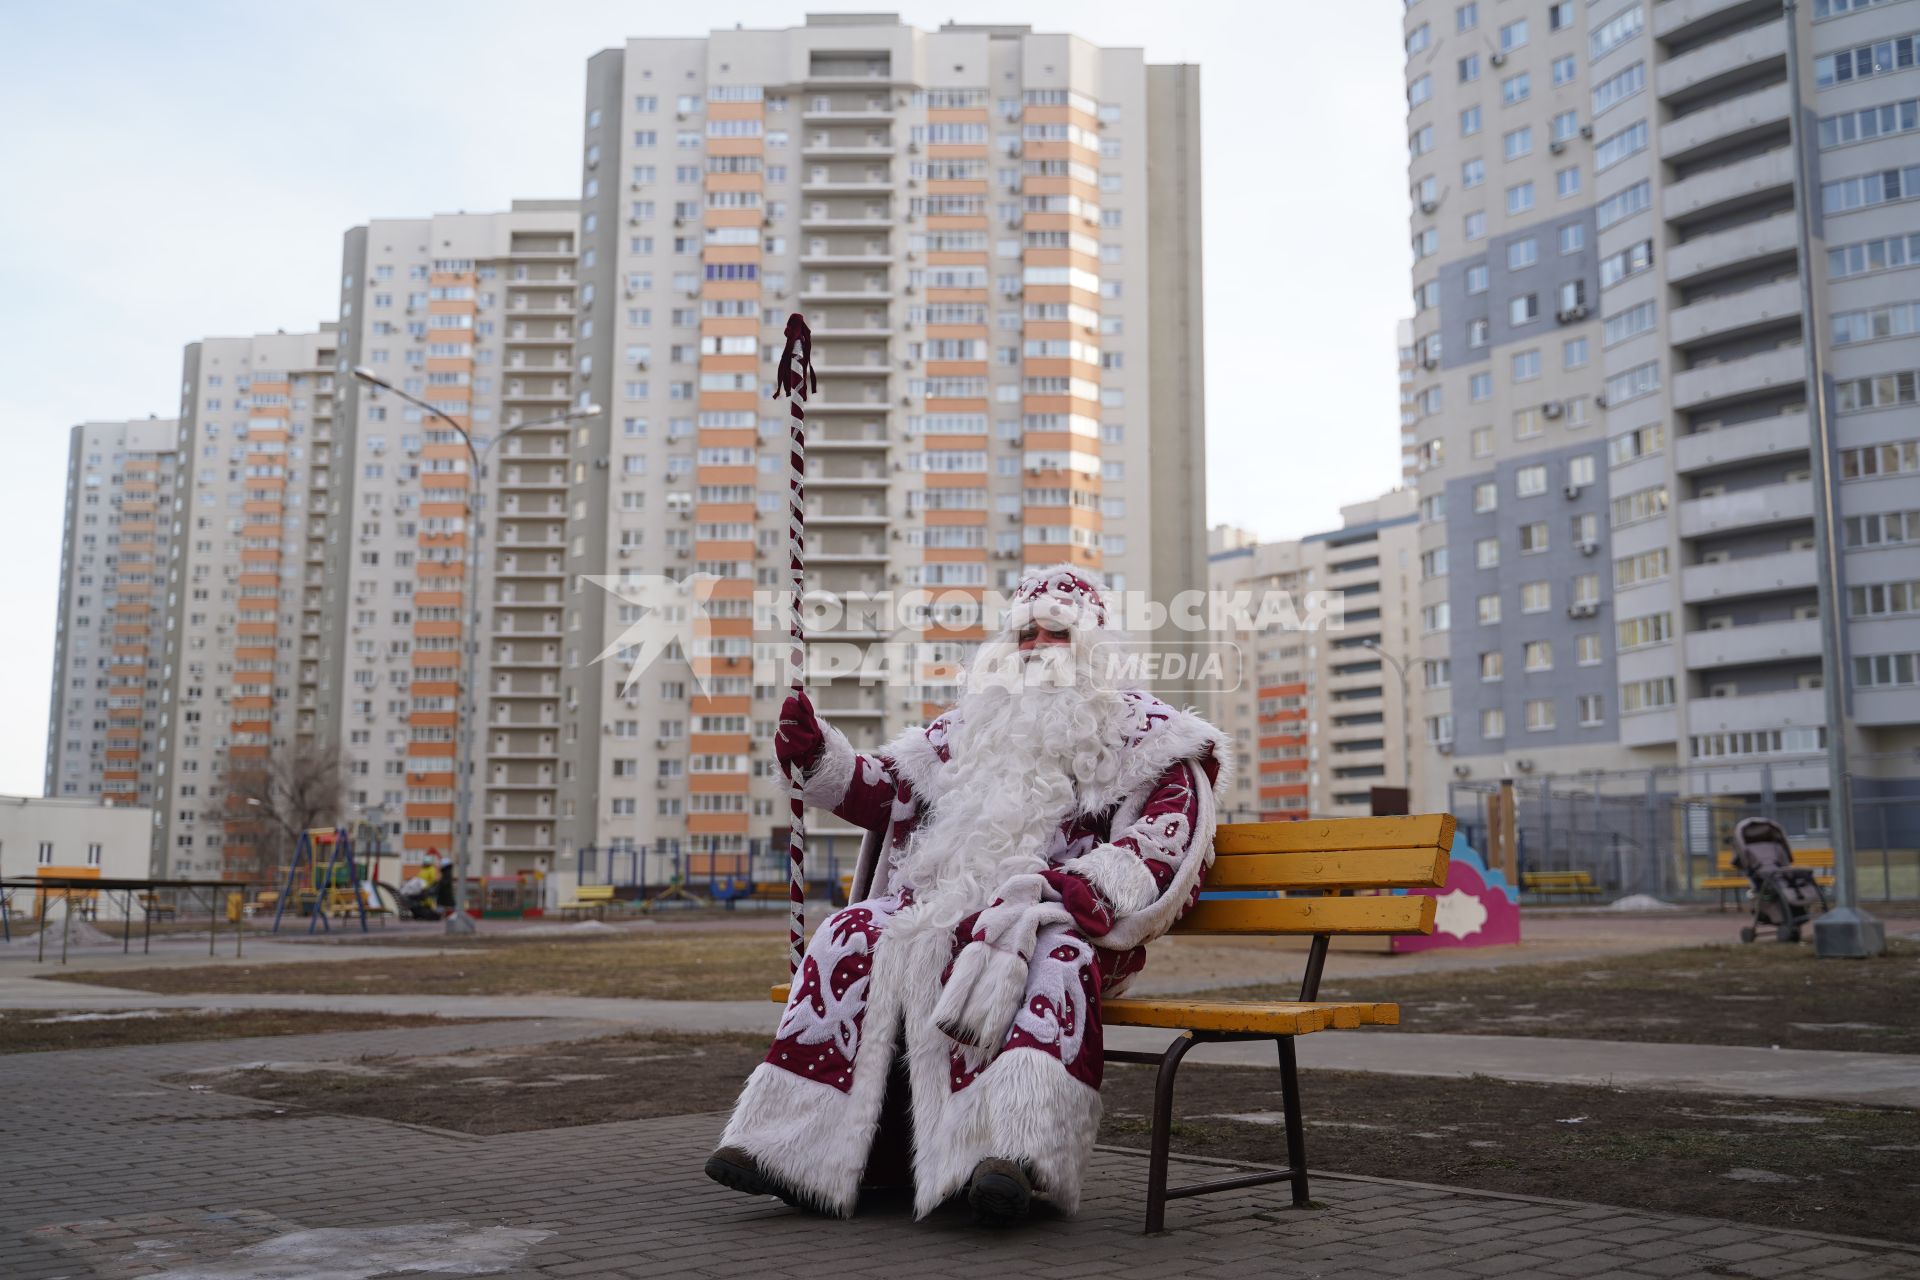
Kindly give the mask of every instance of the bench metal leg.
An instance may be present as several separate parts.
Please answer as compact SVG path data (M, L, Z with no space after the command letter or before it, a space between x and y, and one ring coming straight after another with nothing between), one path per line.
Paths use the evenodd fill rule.
M1161 1231L1164 1226L1173 1101L1177 1071L1182 1058L1197 1042L1191 1035L1183 1034L1172 1042L1162 1056L1156 1081L1149 1168L1149 1180L1145 1228L1147 1234Z
M1282 1086L1285 1129L1294 1206L1304 1209L1309 1203L1309 1195L1301 1101L1299 1089L1294 1036L1278 1037L1278 1055Z

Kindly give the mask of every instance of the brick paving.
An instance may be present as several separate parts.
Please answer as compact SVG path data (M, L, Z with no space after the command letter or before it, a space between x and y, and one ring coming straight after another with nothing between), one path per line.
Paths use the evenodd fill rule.
M1626 1277L1790 1275L1820 1280L1920 1277L1920 1249L1639 1211L1352 1177L1318 1175L1315 1211L1285 1209L1282 1187L1175 1202L1168 1214L1175 1231L1153 1238L1139 1234L1145 1162L1134 1152L1100 1151L1081 1214L1070 1220L1044 1214L1018 1233L984 1233L955 1205L916 1225L903 1199L880 1199L847 1223L820 1219L719 1189L700 1174L723 1117L696 1115L480 1138L289 1109L161 1082L170 1075L252 1061L337 1059L365 1054L442 1053L605 1034L604 1023L520 1022L11 1056L0 1062L0 1275L10 1280L122 1280L151 1275L177 1280L370 1280L407 1271L509 1276L891 1276L1330 1277Z

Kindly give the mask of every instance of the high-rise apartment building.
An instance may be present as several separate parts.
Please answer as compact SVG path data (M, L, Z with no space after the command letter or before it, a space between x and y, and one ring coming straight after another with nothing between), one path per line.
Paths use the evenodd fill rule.
M1420 469L1419 412L1416 399L1421 365L1415 350L1412 320L1398 321L1396 332L1398 386L1400 410L1401 477L1403 485L1410 487L1416 484Z
M808 586L842 596L934 590L979 594L1014 582L1025 566L1070 560L1132 590L1166 593L1203 581L1197 71L1146 65L1140 53L1012 26L907 27L890 15L815 16L793 29L716 31L706 39L637 39L590 60L583 154L578 395L608 408L575 444L567 537L569 574L712 574L720 579L694 651L654 665L629 692L624 669L591 662L633 619L608 593L569 586L563 613L562 740L573 770L558 826L559 855L675 842L699 860L744 854L782 822L771 745L782 690L752 680L753 639L780 635L779 619L753 616L752 593L785 587L787 407L767 398L786 315L800 310L810 323L821 390L808 404ZM944 704L952 668L983 635L978 619L941 615L929 633L892 632L857 612L813 640L928 643L903 686L873 686L851 674L814 684L815 704L859 743L873 743Z
M159 709L160 672L166 625L166 568L174 536L177 421L150 419L83 423L71 429L53 685L49 713L44 792L48 797L101 799L119 805L153 804L156 762L152 741Z
M1256 618L1265 592L1285 592L1300 623L1221 637L1240 646L1240 686L1214 700L1221 727L1233 735L1239 763L1232 792L1223 801L1230 819L1267 821L1369 814L1372 787L1420 787L1427 755L1414 732L1422 717L1419 646L1417 497L1411 490L1395 490L1377 499L1341 508L1342 527L1295 540L1261 542L1246 532L1222 525L1211 532L1210 588L1223 596L1250 592ZM1337 593L1338 604L1323 609L1312 597Z
M1920 296L1913 283L1920 242L1914 232L1920 3L1907 0L1719 0L1481 3L1413 0L1406 12L1425 688L1429 738L1462 776L1686 766L1709 791L1819 795L1828 787L1813 519L1815 501L1807 338L1815 343L1831 416L1842 580L1834 601L1847 615L1844 669L1861 774L1920 741L1920 633L1914 546L1920 535ZM1796 192L1811 226L1811 255L1797 253ZM1793 99L1787 60L1798 52L1800 95ZM1802 272L1814 307L1802 317Z
M405 859L452 850L460 774L459 698L471 553L479 547L479 635L471 775L474 829L469 874L505 876L551 868L560 760L558 699L570 426L558 419L572 404L578 212L574 202L525 200L506 211L373 221L346 233L341 286L339 368L363 368L431 406L443 419L342 373L330 507L342 550L328 577L321 632L320 729L342 751L348 812L381 814ZM477 530L467 527L470 457L451 419L484 455Z
M269 834L266 822L232 796L274 768L308 720L318 616L308 605L325 582L325 570L312 557L332 530L325 512L335 377L336 331L330 323L313 332L206 339L186 347L177 430L172 544L166 570L166 634L156 735L156 867L178 877L257 876L266 868L259 845Z

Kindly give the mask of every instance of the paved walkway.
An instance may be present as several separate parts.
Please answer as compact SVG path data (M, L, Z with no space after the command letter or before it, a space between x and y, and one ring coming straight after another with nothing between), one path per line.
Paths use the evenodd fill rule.
M1315 1068L1448 1077L1480 1075L1519 1081L1575 1083L1820 1100L1848 1099L1864 1103L1920 1108L1920 1055L1750 1048L1510 1036L1433 1034L1373 1029L1309 1035L1298 1041L1301 1064ZM63 1010L150 1008L285 1008L477 1018L559 1018L632 1028L772 1034L780 1010L770 1002L683 1002L577 997L330 995L162 995L0 974L0 1008ZM1194 1051L1191 1061L1270 1066L1272 1046L1260 1043L1206 1045ZM1147 1028L1110 1028L1105 1037L1113 1048L1158 1050L1170 1042L1170 1032Z
M1416 1276L1439 1280L1495 1275L1637 1277L1795 1274L1813 1280L1920 1277L1920 1249L1693 1218L1333 1175L1315 1179L1316 1211L1290 1211L1274 1187L1175 1203L1165 1236L1139 1234L1144 1162L1137 1154L1104 1150L1095 1159L1083 1212L1069 1221L1045 1215L1017 1233L983 1233L954 1205L915 1225L897 1200L870 1205L851 1222L828 1221L718 1189L699 1172L722 1117L702 1115L478 1138L295 1110L164 1083L172 1074L259 1059L443 1052L591 1034L582 1024L523 1022L26 1055L7 1060L6 1144L0 1147L0 1274L11 1280L122 1280L144 1274L171 1280L368 1280L412 1268L519 1279L586 1276L901 1276L1328 1277ZM1211 1176L1203 1169L1176 1167L1181 1178Z

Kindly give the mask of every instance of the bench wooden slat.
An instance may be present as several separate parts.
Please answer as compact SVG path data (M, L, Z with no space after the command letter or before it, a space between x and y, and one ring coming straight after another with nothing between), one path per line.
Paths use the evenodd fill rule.
M1327 1028L1351 1029L1367 1025L1398 1025L1399 1006L1387 1003L1324 1001L1227 1002L1117 998L1102 1002L1102 1023L1108 1026L1140 1026L1236 1033L1273 1034L1299 1034Z
M1299 898L1203 901L1195 905L1171 930L1179 934L1350 934L1431 933L1435 919L1436 899L1427 895Z
M1216 832L1215 847L1217 855L1339 852L1417 847L1451 848L1455 822L1450 814L1431 814L1406 817L1360 818L1221 825Z
M1317 853L1244 854L1216 860L1205 881L1205 888L1216 890L1367 888L1407 888L1439 885L1445 881L1449 858L1448 851L1429 847Z

